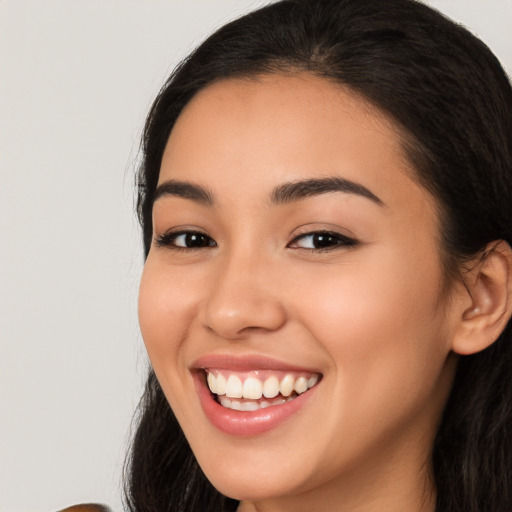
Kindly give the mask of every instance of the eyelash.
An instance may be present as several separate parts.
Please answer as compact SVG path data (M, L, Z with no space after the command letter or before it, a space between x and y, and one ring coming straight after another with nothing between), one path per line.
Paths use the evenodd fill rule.
M342 247L347 248L357 246L358 241L336 232L324 230L320 230L318 231L314 231L302 234L293 239L288 245L290 247L297 243L298 241L303 240L309 237L317 238L317 242L326 242L330 244L323 247L297 247L297 248L308 251L321 252L325 252L335 250Z
M158 247L167 247L176 251L185 251L196 250L211 247L215 247L217 244L211 237L199 231L189 230L173 232L165 233L155 238L155 242ZM186 247L175 245L175 241L179 236L192 237L197 237L207 244L193 247Z
M358 241L336 232L322 230L304 233L294 238L287 247L300 249L304 251L321 252L326 252L342 248L349 248L358 245ZM206 234L199 231L189 230L173 232L165 233L155 238L155 242L158 247L167 247L175 251L193 251L217 246L216 242ZM190 247L175 245L176 240L181 236L185 236L185 242L187 237L198 237L199 245ZM328 243L323 247L300 247L296 245L299 241L307 239L309 237L313 237L312 243L316 236L316 243Z

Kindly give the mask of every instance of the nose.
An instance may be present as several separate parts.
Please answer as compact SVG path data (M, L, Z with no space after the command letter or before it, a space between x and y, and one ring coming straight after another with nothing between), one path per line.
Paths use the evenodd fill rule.
M215 277L212 282L203 310L203 322L206 328L212 331L219 337L232 340L241 339L255 332L271 332L280 329L286 321L286 314L284 306L278 295L276 276L271 264L266 264L259 259L252 257L244 258L234 256L223 262L218 262Z

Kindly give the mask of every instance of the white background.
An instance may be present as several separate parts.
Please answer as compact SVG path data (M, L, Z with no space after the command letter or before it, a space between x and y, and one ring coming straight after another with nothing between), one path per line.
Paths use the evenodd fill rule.
M0 0L0 497L0 512L49 512L74 503L91 501L107 503L120 512L120 475L131 419L144 379L147 362L137 325L136 304L138 280L142 265L140 238L133 210L133 178L140 130L152 99L174 65L214 28L263 1L252 0ZM512 74L512 0L439 0L431 3L466 25L483 38Z

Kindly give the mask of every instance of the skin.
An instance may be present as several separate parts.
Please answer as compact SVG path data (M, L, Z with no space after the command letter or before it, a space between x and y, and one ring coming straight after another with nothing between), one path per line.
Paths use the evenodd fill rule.
M223 494L242 500L242 512L358 511L434 511L435 490L429 476L429 457L437 425L449 392L456 364L451 348L459 328L461 312L471 306L464 286L451 286L448 297L440 257L436 201L418 184L401 148L398 130L388 118L354 94L325 80L307 74L262 76L256 79L219 81L199 92L185 108L171 134L162 161L159 184L172 179L198 184L212 192L214 204L167 195L154 202L153 217L155 239L169 231L198 230L216 243L201 249L152 244L142 276L139 307L141 330L154 370L205 474ZM265 434L240 438L220 432L208 420L199 404L190 367L197 358L209 354L264 355L323 374L315 394L296 415ZM363 185L381 200L381 204L354 193L332 192L272 205L269 198L274 188L290 181L326 177L344 178ZM357 240L357 245L335 245L323 251L312 248L309 233L326 230Z

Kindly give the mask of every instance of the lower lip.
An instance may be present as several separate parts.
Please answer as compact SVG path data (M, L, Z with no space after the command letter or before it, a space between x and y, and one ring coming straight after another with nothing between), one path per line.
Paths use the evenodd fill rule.
M207 417L212 424L221 431L228 434L238 436L253 436L267 432L274 429L284 422L302 408L306 403L316 387L298 396L294 399L281 405L272 406L254 411L238 411L223 407L217 402L205 384L204 377L200 372L194 373L194 380L201 405Z

